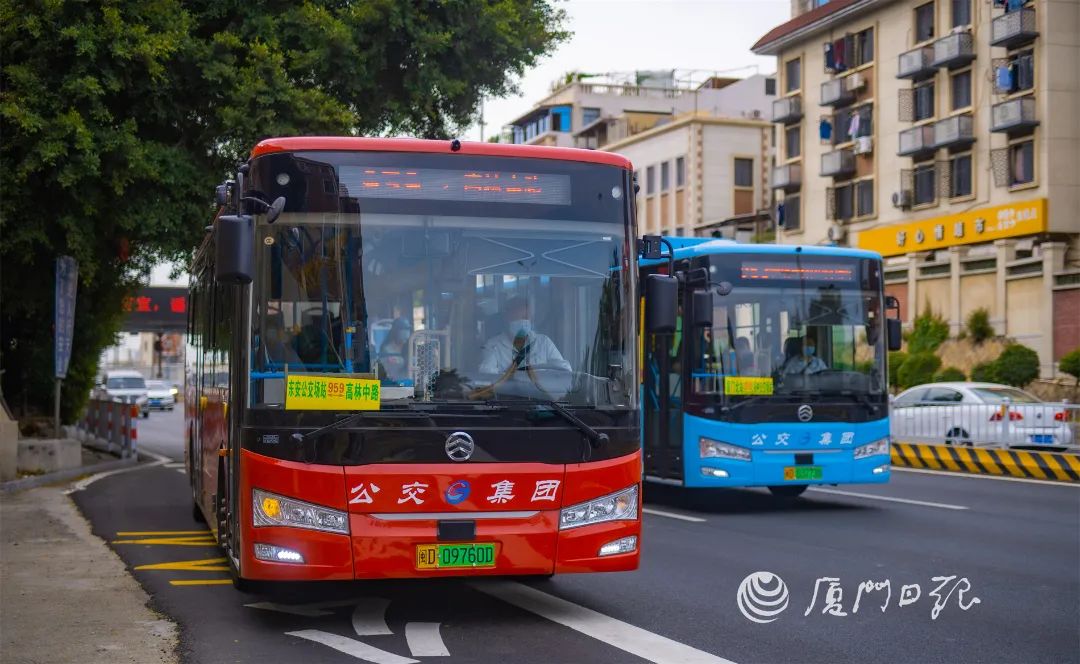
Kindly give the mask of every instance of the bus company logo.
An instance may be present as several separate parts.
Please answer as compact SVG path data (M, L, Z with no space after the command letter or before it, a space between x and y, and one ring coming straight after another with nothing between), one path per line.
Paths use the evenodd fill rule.
M463 462L470 459L475 449L475 444L473 438L467 433L458 431L450 434L447 438L445 444L445 450L449 459L456 462Z
M788 606L789 602L789 593L786 585L782 578L771 572L760 571L749 574L741 583L737 592L737 604L744 617L756 623L765 624L775 621Z
M446 502L452 505L456 505L467 499L471 489L468 480L458 480L451 483L445 493Z
M814 412L811 406L807 404L804 404L799 407L797 411L797 415L798 419L802 422L808 422L813 419Z

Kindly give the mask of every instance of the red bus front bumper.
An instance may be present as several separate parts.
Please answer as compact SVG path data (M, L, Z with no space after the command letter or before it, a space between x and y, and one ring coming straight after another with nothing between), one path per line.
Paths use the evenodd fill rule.
M242 455L240 478L241 577L257 580L331 580L499 575L521 575L634 570L639 566L641 453L615 459L567 466L535 463L406 465L400 464L348 467L306 464L279 460L245 451ZM437 524L441 516L475 521L475 542L494 542L497 550L493 568L438 569L416 569L416 545L437 543ZM252 490L257 489L348 513L349 535L293 527L253 526ZM637 518L559 530L560 509L635 486L639 486ZM304 563L270 562L254 558L255 543L274 545L301 553ZM601 546L628 536L638 537L639 546L629 553L599 556ZM484 496L503 478L511 478L516 487L510 500L487 503ZM560 485L554 499L528 501L532 486L544 481L557 481ZM452 506L446 503L450 484L464 479L476 493ZM423 493L398 505L399 498L408 494L398 487L416 482L426 485ZM357 502L361 483L367 487L371 502ZM371 495L371 484L381 488Z

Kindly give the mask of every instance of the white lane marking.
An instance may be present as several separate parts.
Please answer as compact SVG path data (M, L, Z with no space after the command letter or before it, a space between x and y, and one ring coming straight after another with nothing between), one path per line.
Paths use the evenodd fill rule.
M373 597L365 597L355 600L355 608L352 615L352 626L358 636L388 635L393 633L387 625L385 615L389 604L389 600Z
M156 459L154 462L146 464L136 464L132 466L104 472L98 473L82 479L76 482L68 489L64 491L65 495L69 495L75 492L83 490L99 480L111 476L137 470L143 470L149 468L163 465L171 460L166 457L162 457L156 454L143 452L148 455Z
M890 469L894 472L917 473L931 475L944 475L956 477L1016 482L1038 484L1050 486L1065 487L1069 487L1075 489L1080 489L1080 483L1054 480L1044 480L1029 478L1021 478L991 475L987 474L965 473L960 472L905 468L894 466Z
M182 467L178 468L173 469L175 470L181 474L186 474L186 468Z
M969 510L967 506L924 501L895 497L853 492L824 488L811 487L810 491L829 494L885 501L954 510Z
M440 622L408 622L405 627L405 635L412 656L416 657L449 656L450 654L444 643L440 634Z
M270 602L261 602L246 604L244 606L250 608L273 611L293 615L308 617L321 617L330 615L334 612L325 609L337 606L348 606L353 604L352 600L335 602L323 602L307 604L297 604L293 605Z
M404 657L385 651L351 638L318 630L301 630L299 631L286 632L286 635L297 637L320 643L343 653L373 664L417 664L419 660Z
M658 664L735 664L728 660L656 634L520 583L511 581L474 581L469 584L477 590L513 605L536 614L629 653Z
M184 468L186 464L183 462L170 462L165 464L165 467L171 469L180 468Z
M646 507L641 510L645 513L691 522L699 523L707 521L703 518L690 516Z

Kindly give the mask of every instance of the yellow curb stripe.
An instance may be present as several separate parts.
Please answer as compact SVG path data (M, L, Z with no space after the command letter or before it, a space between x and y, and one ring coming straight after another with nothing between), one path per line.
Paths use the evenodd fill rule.
M975 457L983 468L990 474L999 475L1003 475L1004 474L998 466L989 451L983 448L975 448L974 451Z
M934 446L932 451L936 452L942 463L951 471L961 471L962 469L957 463L955 456L956 452L955 453L956 448L951 446Z
M1015 453L1026 471L1034 477L1038 479L1048 479L1046 474L1040 466L1039 462L1032 453L1024 451L1016 451Z
M911 443L902 443L900 446L902 453L902 458L906 465L916 468L924 468L924 466L918 459L913 447Z
M1080 476L1080 456L1068 454L1066 454L1061 456L1061 457L1065 462L1077 476Z
M150 538L130 540L117 540L112 542L112 544L132 544L155 545L196 546L213 546L217 542L211 537L199 536L201 537L180 537Z
M211 531L204 529L203 530L183 531L120 531L116 533L117 537L148 536L197 535L202 535L209 536Z
M957 450L959 460L967 471L973 473L977 474L982 472L977 463L972 457L972 451L965 447L963 447Z
M935 457L931 448L929 445L923 445L921 444L916 446L920 458L927 466L929 468L938 470L942 469L940 464Z
M1065 467L1063 468L1054 454L1040 453L1033 453L1039 459L1048 472L1053 474L1055 479L1062 481L1070 481L1072 478Z
M231 585L232 581L229 579L204 579L200 580L170 580L170 584L176 586L216 585Z
M1006 474L1016 477L1026 477L1026 475L1018 465L1016 460L1011 456L1007 450L993 449L991 454Z

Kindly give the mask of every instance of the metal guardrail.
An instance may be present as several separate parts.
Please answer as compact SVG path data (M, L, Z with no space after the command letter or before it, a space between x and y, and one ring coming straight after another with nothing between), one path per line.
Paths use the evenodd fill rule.
M1010 449L1080 451L1080 405L1067 402L1055 403L1011 403L1008 399L998 404L976 404L932 399L927 401L892 402L890 416L891 435L895 441Z
M77 424L78 429L104 446L109 453L119 454L121 458L135 457L137 450L137 425L139 413L139 408L135 403L91 398L88 402L82 417Z

